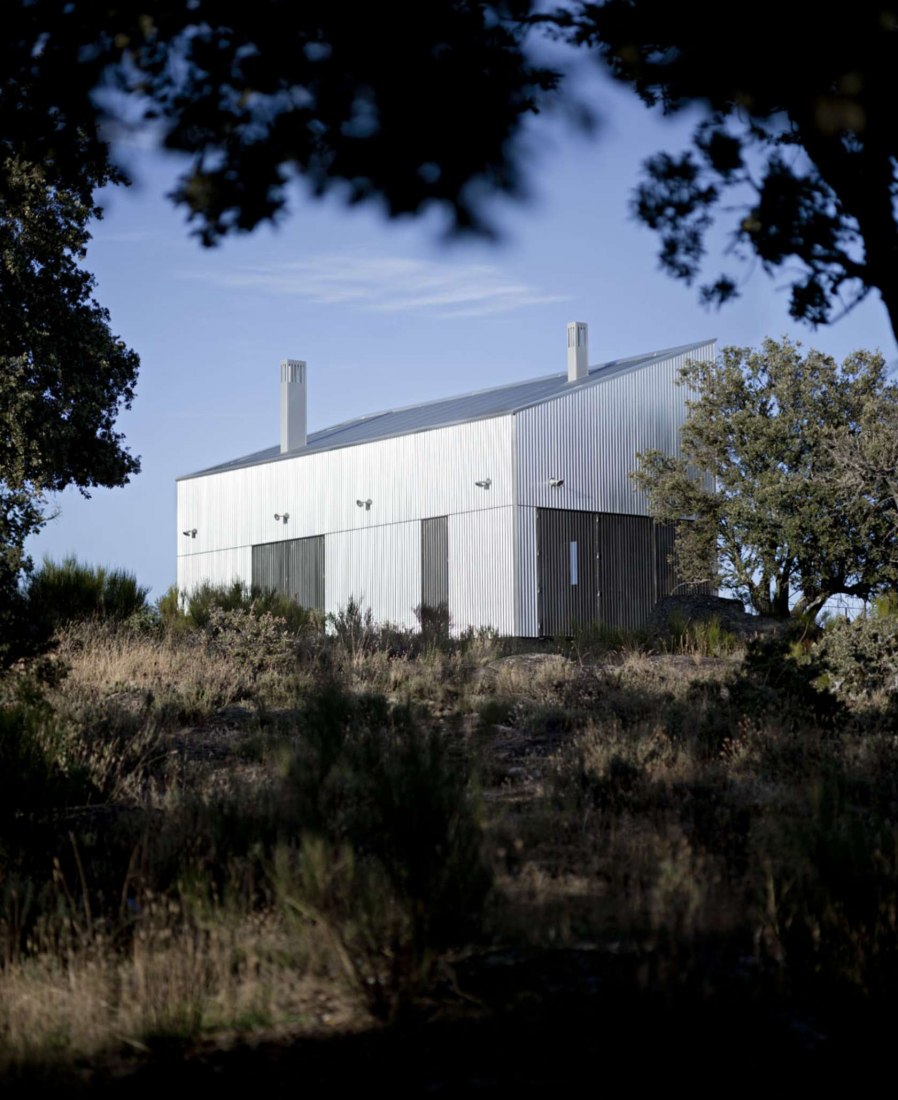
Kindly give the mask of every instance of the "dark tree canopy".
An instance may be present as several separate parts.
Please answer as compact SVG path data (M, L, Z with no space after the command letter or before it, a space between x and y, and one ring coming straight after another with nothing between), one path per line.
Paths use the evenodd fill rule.
M89 237L87 222L100 214L93 202L93 191L116 177L104 160L85 147L79 187L62 188L51 182L56 176L53 163L35 164L10 154L0 161L0 560L0 661L11 630L19 629L14 617L18 578L26 562L23 544L44 522L45 494L72 485L82 488L122 485L140 467L114 428L118 413L132 403L139 357L110 332L108 314L92 297L93 279L80 265Z
M803 355L798 344L767 339L760 349L726 347L715 362L688 362L681 377L692 393L677 458L655 451L643 453L632 479L647 495L650 511L660 521L676 523L676 554L679 571L686 581L719 581L764 615L816 615L831 598L844 594L868 601L898 583L898 485L887 460L897 449L871 427L880 422L898 426L898 387L888 382L883 356L859 350L840 364L815 349Z
M578 3L558 17L573 41L594 51L618 79L633 88L647 104L671 114L693 106L703 109L689 150L678 154L660 153L649 161L634 204L638 216L661 235L661 263L673 275L691 281L705 271L706 235L716 220L729 231L731 259L757 259L768 273L783 269L792 287L791 313L797 319L824 324L878 288L898 336L898 220L896 214L898 127L895 110L895 74L898 70L898 6L886 0L860 0L835 13L807 0L785 3L760 0L739 12L709 0L607 0L603 3ZM703 284L702 297L722 303L738 293L738 277L731 269Z
M456 227L484 228L479 209L485 191L517 192L521 183L513 142L523 118L535 110L557 81L555 73L531 61L524 46L531 0L396 0L386 5L344 4L331 0L256 0L252 3L211 0L80 2L33 0L5 11L0 48L0 140L37 162L49 153L61 172L79 175L78 143L86 138L102 152L112 123L124 120L154 128L162 145L192 156L173 197L188 209L207 245L231 230L248 230L282 211L288 181L301 174L317 194L338 186L350 201L380 198L391 216L413 212L434 201L450 208Z
M861 0L837 18L823 18L818 4L759 1L740 18L711 0L611 0L569 3L553 12L531 0L398 0L382 6L283 0L165 0L159 3L32 0L5 10L0 50L0 144L35 163L52 163L65 183L78 179L85 141L101 156L120 125L152 128L161 144L191 157L172 197L187 210L205 244L281 214L291 179L302 177L317 195L336 187L349 201L378 200L390 215L414 213L433 203L448 209L455 228L487 229L482 200L492 192L519 193L523 180L522 124L534 111L573 95L539 58L541 35L555 35L587 51L645 100L669 113L701 107L690 150L652 157L634 203L638 216L661 234L661 262L672 274L690 281L703 276L702 297L718 304L739 293L739 265L707 278L707 235L715 221L730 232L729 257L788 272L795 318L824 323L878 288L898 333L898 225L895 214L897 128L892 103L898 48L898 5Z

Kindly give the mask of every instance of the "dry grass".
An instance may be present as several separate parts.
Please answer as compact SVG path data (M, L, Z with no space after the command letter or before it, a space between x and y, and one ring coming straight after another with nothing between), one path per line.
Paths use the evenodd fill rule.
M898 985L898 748L888 710L836 709L793 658L706 652L727 647L715 634L680 644L675 653L649 653L643 644L526 646L486 636L426 644L395 632L353 639L285 638L268 622L257 635L160 634L82 627L64 633L56 653L69 675L41 691L22 674L6 683L7 696L39 710L37 776L61 775L52 804L20 807L0 822L0 1058L10 1065L152 1046L158 1039L348 1029L448 999L477 1001L451 978L459 961L482 952L588 952L596 971L624 966L631 987L675 1006L686 993L703 1003L725 991L750 1005L771 996L786 1020L812 1002L824 1022L869 1006L892 1010ZM74 806L64 784L87 775L90 796Z
M229 918L219 911L204 922L188 921L178 907L158 902L159 913L149 913L125 953L100 938L66 956L44 951L30 955L6 967L0 979L0 1065L90 1056L120 1046L146 1050L161 1040L192 1040L208 1034L247 1032L268 1034L288 1028L311 1032L360 1027L369 1023L365 1002L342 969L342 964L325 937L298 933L291 923L274 913Z

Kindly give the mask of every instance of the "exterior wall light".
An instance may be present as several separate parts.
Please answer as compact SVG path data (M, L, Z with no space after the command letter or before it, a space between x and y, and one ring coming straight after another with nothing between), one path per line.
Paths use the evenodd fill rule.
M487 478L475 481L475 485L480 488L488 490L491 486L492 482L492 478Z
M561 488L564 484L564 478L555 477L551 477L549 480L550 487L555 488Z
M289 513L285 513L281 514L275 513L274 518L275 520L286 524L289 519Z
M361 508L365 508L366 511L370 510L372 503L371 497L365 500L357 499L356 502L357 507Z
M193 529L184 530L182 533L184 536L189 537L195 539L197 534L197 528L191 528Z

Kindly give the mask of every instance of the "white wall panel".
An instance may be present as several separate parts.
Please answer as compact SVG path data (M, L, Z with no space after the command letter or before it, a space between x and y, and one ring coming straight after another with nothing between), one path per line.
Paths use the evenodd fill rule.
M178 483L178 530L197 528L195 540L179 535L179 553L201 553L211 550L355 529L366 529L433 516L511 504L513 497L512 417L506 416L323 452L315 452L255 466L185 479ZM274 520L274 513L290 515L287 524ZM490 479L489 489L477 487L475 481ZM356 506L357 499L372 501L370 508Z
M449 516L449 609L456 631L472 626L492 626L502 634L513 634L515 630L514 561L514 510L511 506L487 511L471 512Z
M516 532L515 537L516 587L517 591L516 604L516 619L515 634L522 637L534 637L538 635L537 550L536 519L536 508L515 508Z
M327 610L335 612L346 605L351 597L365 607L370 607L376 620L393 622L410 628L418 624L413 609L421 603L421 526L419 521L360 530L328 534L325 538L325 585Z
M635 466L637 452L654 448L673 454L678 453L678 431L686 416L686 389L675 384L686 359L713 358L714 344L613 377L599 385L578 387L564 396L516 414L515 434L518 470L518 505L638 514L646 514L645 495L635 492L627 475ZM548 482L553 478L564 478L564 486L553 489Z
M251 581L251 547L241 547L199 554L179 555L177 563L177 584L179 592L189 592L204 582L215 584L228 584L237 579L249 585Z

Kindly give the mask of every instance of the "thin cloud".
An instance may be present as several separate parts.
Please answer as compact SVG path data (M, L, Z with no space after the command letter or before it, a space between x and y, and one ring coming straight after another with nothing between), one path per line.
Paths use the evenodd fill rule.
M272 265L239 267L225 271L185 271L182 277L202 279L230 289L251 290L303 299L314 304L333 305L352 304L374 313L419 311L446 318L473 317L507 312L535 305L565 301L565 297L544 292L533 286L510 278L495 266L484 264L441 265L435 262L397 257L381 258L326 253L306 260Z

